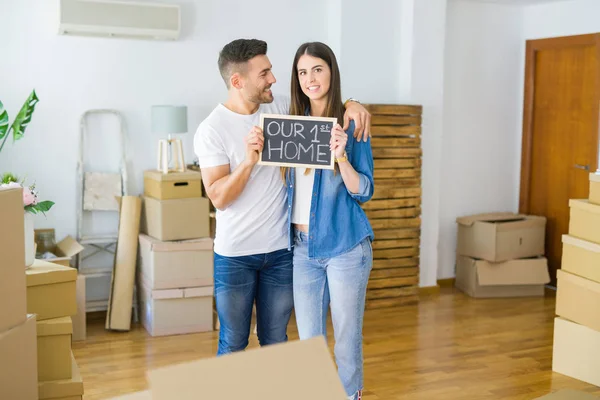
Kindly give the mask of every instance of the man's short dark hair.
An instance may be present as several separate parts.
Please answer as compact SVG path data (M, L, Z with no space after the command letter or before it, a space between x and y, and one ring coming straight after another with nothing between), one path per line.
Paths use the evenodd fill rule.
M219 55L218 64L220 73L228 88L230 77L236 72L244 72L245 63L251 59L259 55L266 55L267 51L267 44L265 41L254 39L237 39L224 46Z

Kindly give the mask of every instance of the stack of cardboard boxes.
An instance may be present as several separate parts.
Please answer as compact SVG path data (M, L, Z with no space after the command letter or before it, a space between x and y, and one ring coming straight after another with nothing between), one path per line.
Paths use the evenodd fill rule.
M24 231L22 189L0 190L0 253L2 257L0 270L0 399L81 400L83 393L83 383L71 350L71 336L73 329L71 317L77 313L76 288L77 270L37 259L30 268L25 271L24 250Z
M596 385L600 387L600 173L591 173L590 178L590 194L588 200L570 200L569 234L563 236L562 269L557 271L557 291L553 354L553 371Z
M544 257L545 229L546 221L544 217L515 214L507 213L480 214L457 219L458 229L456 276L456 287L473 297L507 297L544 296L544 287L550 280L547 268L547 261Z
M27 314L27 297L25 271L24 221L22 190L18 189L0 190L0 343L0 399L18 399L27 400L38 399L37 372L37 357L36 316L32 314Z
M27 312L37 315L37 355L39 400L81 400L83 393L83 382L71 348L73 329L73 323L71 318L77 314L76 286L77 274L76 269L36 259L34 263L26 272L27 294Z
M142 223L142 233L139 237L140 255L138 278L138 285L140 292L141 321L149 333L154 336L209 331L213 329L213 242L209 230L209 200L202 196L200 173L196 171L174 172L163 174L158 171L146 171L144 175L144 205Z

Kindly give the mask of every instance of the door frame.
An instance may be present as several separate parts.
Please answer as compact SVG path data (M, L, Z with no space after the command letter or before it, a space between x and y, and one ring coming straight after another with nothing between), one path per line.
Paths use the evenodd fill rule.
M534 86L536 53L540 50L555 49L570 47L595 45L599 64L596 86L596 103L598 104L599 114L595 121L594 131L595 141L598 145L594 148L590 163L590 172L594 172L598 165L600 117L600 33L589 34L541 39L527 40L526 47L523 120L522 137L521 172L520 185L519 212L525 214L529 213L530 190L532 169L531 165L533 133L533 112L535 87Z

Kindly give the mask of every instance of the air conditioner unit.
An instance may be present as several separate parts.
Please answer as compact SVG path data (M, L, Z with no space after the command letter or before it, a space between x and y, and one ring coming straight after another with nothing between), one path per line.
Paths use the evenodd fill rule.
M165 40L175 40L179 38L180 30L180 5L151 3L99 0L60 0L60 15L59 34L71 35L97 36Z

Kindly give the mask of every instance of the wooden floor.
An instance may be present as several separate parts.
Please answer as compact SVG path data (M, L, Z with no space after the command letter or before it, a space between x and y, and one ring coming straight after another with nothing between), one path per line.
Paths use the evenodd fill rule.
M555 297L528 299L473 299L451 289L444 289L440 295L425 298L417 305L385 310L369 310L365 317L364 340L365 362L365 400L430 399L532 399L562 388L571 388L600 394L600 388L551 372L553 324ZM103 321L89 321L87 342L74 343L74 354L84 378L85 400L102 399L147 388L145 372L150 369L175 363L214 356L217 348L218 332L158 338L152 338L138 325L130 333L111 333L104 331ZM291 323L290 339L297 339L295 324ZM251 347L257 346L256 338L252 337Z

